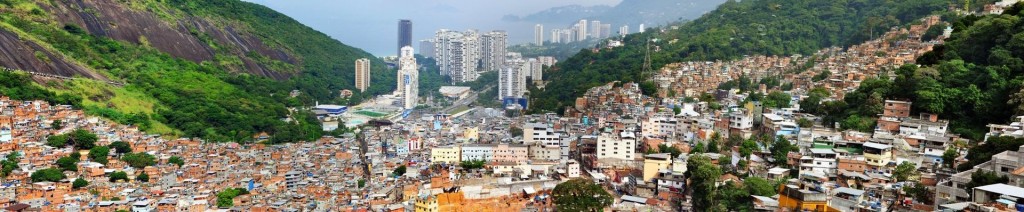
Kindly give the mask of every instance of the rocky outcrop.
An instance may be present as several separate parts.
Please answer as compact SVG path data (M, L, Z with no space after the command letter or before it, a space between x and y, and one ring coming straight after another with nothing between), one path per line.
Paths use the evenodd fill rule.
M49 5L41 5L61 24L79 26L94 36L101 36L141 45L147 45L175 57L197 62L214 61L216 53L239 58L243 64L235 67L226 67L231 71L239 73L248 73L278 79L285 79L298 72L294 70L273 70L251 56L255 55L292 64L299 68L300 61L285 50L272 48L257 37L224 23L215 25L213 21L194 17L171 10L164 11L178 18L162 18L150 9L145 10L133 9L120 0L58 0ZM58 75L75 74L68 71L53 72ZM218 48L214 49L206 42L214 42ZM11 67L13 68L28 69L28 67Z
M65 59L63 55L53 53L37 43L27 41L21 38L15 33L0 28L0 65L7 68L18 69L32 72L57 75L62 76L79 76L102 80L107 80L104 76Z

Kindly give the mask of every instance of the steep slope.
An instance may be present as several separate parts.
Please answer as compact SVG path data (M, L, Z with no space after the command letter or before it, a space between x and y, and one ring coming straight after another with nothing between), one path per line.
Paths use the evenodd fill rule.
M0 6L0 60L0 66L45 74L83 77L96 80L122 82L126 85L122 87L80 79L62 82L49 80L44 83L53 95L78 101L59 101L85 109L89 113L105 116L121 123L137 125L144 129L218 141L251 140L251 135L258 132L274 133L274 143L317 138L321 133L318 124L307 112L285 110L287 106L311 105L315 101L344 104L359 101L364 97L392 91L395 73L384 66L383 62L364 51L347 46L266 7L235 0L215 1L172 0L168 1L147 0L133 1L107 0L55 0L51 1L1 0ZM353 61L361 57L372 58L374 84L367 93L358 93L353 99L341 99L337 93L343 89L352 89ZM299 90L303 94L293 98L288 95L291 90ZM38 85L4 85L3 88L30 87ZM14 93L18 96L40 96Z
M706 60L725 60L753 54L776 55L809 54L821 48L833 46L848 46L878 35L891 27L898 26L932 13L946 9L948 2L943 0L915 0L905 1L859 0L822 1L806 0L751 0L737 1L729 0L715 10L693 21L659 31L650 31L646 34L633 34L624 39L625 46L599 52L583 51L568 59L561 62L546 75L550 82L544 90L531 91L533 102L533 112L558 111L572 104L574 99L592 87L616 80L643 82L640 72L644 63L647 42L651 41L651 54L652 68L657 69L666 64L674 62ZM653 90L653 85L645 84L646 90Z
M629 25L634 32L640 23L652 27L682 20L692 20L722 4L726 0L625 0L612 7L601 5L588 7L577 5L572 5L556 7L520 17L515 15L507 15L504 20L509 21L517 21L534 23L557 24L569 24L580 19L600 20L612 24L615 32L620 25Z

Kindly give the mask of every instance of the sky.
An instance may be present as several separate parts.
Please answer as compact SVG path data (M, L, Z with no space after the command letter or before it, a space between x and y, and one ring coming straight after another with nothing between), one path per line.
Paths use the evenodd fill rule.
M388 56L397 54L397 24L399 19L410 19L413 23L413 46L418 48L418 41L431 38L438 29L449 29L458 30L477 29L483 32L494 30L508 30L511 44L523 43L532 41L534 23L515 23L502 21L502 17L509 14L524 16L553 7L577 4L585 6L602 5L615 5L623 0L245 0L269 7L291 17L348 45L363 49L377 56ZM568 26L545 26L545 29L564 28Z

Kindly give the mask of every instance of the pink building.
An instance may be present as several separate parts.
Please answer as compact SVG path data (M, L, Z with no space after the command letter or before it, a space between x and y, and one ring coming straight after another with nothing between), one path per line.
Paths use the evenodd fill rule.
M518 145L499 144L493 148L493 162L502 163L524 163L528 161L528 146Z

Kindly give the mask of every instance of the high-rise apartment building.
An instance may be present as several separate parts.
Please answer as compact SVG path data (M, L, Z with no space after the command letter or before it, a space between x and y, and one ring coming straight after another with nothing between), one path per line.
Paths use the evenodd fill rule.
M562 33L562 30L560 29L553 29L551 32L551 38L550 42L553 43L562 43L561 37Z
M397 46L399 56L401 53L401 48L412 45L412 24L411 20L407 20L403 19L404 20L399 20L398 27L398 41Z
M619 28L619 35L624 35L629 34L629 26L627 25L623 25L623 26Z
M638 32L640 33L644 33L646 29L645 30L645 26L644 24L640 24L639 27Z
M508 36L505 31L497 30L485 34L481 36L481 62L482 68L479 72L495 71L504 67Z
M435 36L435 51L437 64L441 70L440 74L450 77L454 83L472 81L476 79L478 75L477 70L481 52L480 37L478 33L472 30L465 32L460 32L443 29L437 32Z
M499 72L499 84L498 88L499 93L498 98L499 100L510 97L515 98L522 98L526 88L525 76L524 72L529 70L527 62L521 59L517 59L508 61L508 66Z
M600 24L601 32L600 30L599 38L607 38L611 36L611 24L602 24L601 26Z
M588 25L590 28L588 38L601 38L600 36L602 33L601 29L602 31L601 25L602 27L601 21L597 20L592 20L594 21L590 21L590 25Z
M427 58L435 58L436 56L435 45L433 40L422 40L420 41L419 50L419 54Z
M396 90L396 93L400 98L403 108L408 109L412 109L416 107L418 100L418 66L414 54L414 49L410 46L406 46L401 49L399 61L399 66Z
M369 88L370 84L370 60L366 58L362 58L355 61L355 84L356 88L360 90L360 92L365 92Z
M543 25L539 24L538 24L536 25L535 26L534 39L534 43L538 46L542 46L544 41L544 33L545 33Z
M587 39L588 37L588 24L587 20L584 19L579 21L575 31L577 32L576 36L575 41L582 41Z
M539 60L535 58L531 58L526 61L528 62L527 63L529 68L529 72L527 75L532 78L530 79L534 82L538 82L542 81L543 75L542 71L543 67L543 66Z

